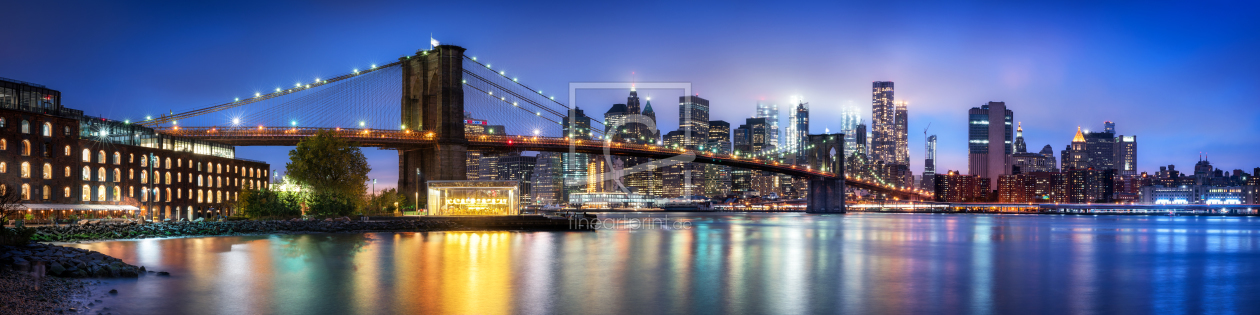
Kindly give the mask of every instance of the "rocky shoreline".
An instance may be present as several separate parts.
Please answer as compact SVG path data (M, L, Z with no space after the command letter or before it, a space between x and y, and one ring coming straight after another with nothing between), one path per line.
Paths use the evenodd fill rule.
M91 288L98 283L92 280L51 277L34 278L24 273L5 270L0 270L0 309L5 314L58 314L67 313L71 314L89 311L91 307L97 306L90 299L92 292ZM108 313L109 309L101 309L102 313Z
M31 240L38 242L72 242L106 240L196 236L218 236L285 233L325 233L391 231L424 231L447 230L460 228L460 224L447 220L399 220L377 221L354 221L347 218L338 219L310 220L226 221L143 223L131 221L112 223L93 222L89 221L81 224L37 227L37 231Z
M42 272L46 275L51 276L78 278L94 277L103 278L134 278L147 271L143 266L139 267L128 264L119 259L94 251L84 249L37 243L32 243L25 246L0 246L0 264L15 272Z

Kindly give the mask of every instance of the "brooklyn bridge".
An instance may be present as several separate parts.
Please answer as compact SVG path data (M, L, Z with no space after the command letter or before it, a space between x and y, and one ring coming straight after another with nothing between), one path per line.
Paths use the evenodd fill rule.
M330 78L317 78L265 93L260 92L217 105L147 119L138 123L162 133L241 146L293 146L303 139L321 132L330 132L363 146L399 151L399 191L422 191L429 180L466 180L466 154L471 151L491 152L526 151L601 154L713 164L778 173L808 179L807 212L844 212L845 189L861 189L903 200L931 199L931 192L894 185L875 174L845 175L843 134L812 134L798 152L777 152L773 154L800 156L803 163L789 163L765 154L731 153L614 141L601 122L592 117L590 126L580 125L572 118L577 109L520 82L519 78L467 55L463 47L442 44L383 65L375 65ZM469 114L504 122L504 134L478 134L465 131L465 116Z

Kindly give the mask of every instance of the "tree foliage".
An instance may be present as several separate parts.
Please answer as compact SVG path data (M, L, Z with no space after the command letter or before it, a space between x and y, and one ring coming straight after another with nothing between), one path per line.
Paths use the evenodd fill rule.
M414 204L406 194L399 193L395 188L390 188L382 191L374 196L369 196L366 214L372 215L389 214L399 212L403 209L407 209L414 208Z
M367 188L368 173L372 170L358 146L339 137L330 131L324 131L301 141L289 154L290 162L286 164L287 176L310 189L312 202L318 199L325 201L338 200L347 200L353 205L360 203Z
M9 220L16 220L20 218L26 208L22 199L18 186L5 184L0 186L0 226L6 225Z
M302 203L304 198L300 193L292 192L275 191L268 189L246 189L241 192L237 205L243 215L253 218L270 217L293 217L300 216Z
M329 192L314 192L310 194L307 202L308 210L307 214L319 217L348 216L356 213L356 203L360 199L337 193Z

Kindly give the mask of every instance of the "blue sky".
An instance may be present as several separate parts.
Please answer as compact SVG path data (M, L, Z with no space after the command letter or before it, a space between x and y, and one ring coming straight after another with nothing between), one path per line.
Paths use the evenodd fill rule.
M759 97L786 106L791 96L800 95L812 104L812 133L838 125L840 107L851 104L869 116L871 81L896 81L896 99L909 101L912 166L916 173L922 171L922 128L939 136L938 169L966 170L966 109L991 101L1005 101L1025 127L1025 137L1032 151L1050 143L1057 153L1068 144L1077 126L1101 130L1103 120L1116 121L1119 134L1139 136L1139 170L1154 171L1159 165L1176 164L1188 170L1201 151L1225 170L1260 168L1260 94L1260 48L1260 5L1243 2L1130 3L1064 2L857 3L821 2L588 2L554 3L460 1L436 3L371 1L263 2L100 2L28 1L5 4L5 44L0 47L0 76L38 83L63 91L65 105L119 120L218 104L230 98L389 61L427 46L429 34L520 76L522 81L546 91L564 91L569 82L630 80L632 71L638 81L690 82L715 108L712 118L736 122L750 116ZM392 186L397 172L395 152L367 149L379 187ZM238 148L238 156L269 161L275 169L282 169L288 148ZM662 125L669 130L677 127L674 103L655 101ZM654 100L677 99L677 91L646 91ZM608 96L606 103L587 110L599 114L622 96Z

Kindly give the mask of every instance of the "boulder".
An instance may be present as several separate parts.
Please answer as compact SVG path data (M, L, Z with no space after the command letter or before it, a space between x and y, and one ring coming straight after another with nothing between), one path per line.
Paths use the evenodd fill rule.
M58 276L62 274L62 273L66 271L66 268L64 267L59 263L55 262L51 262L48 269L49 273L49 274Z
M77 222L77 224L82 225L88 225L92 222L91 221L86 219L82 219Z

